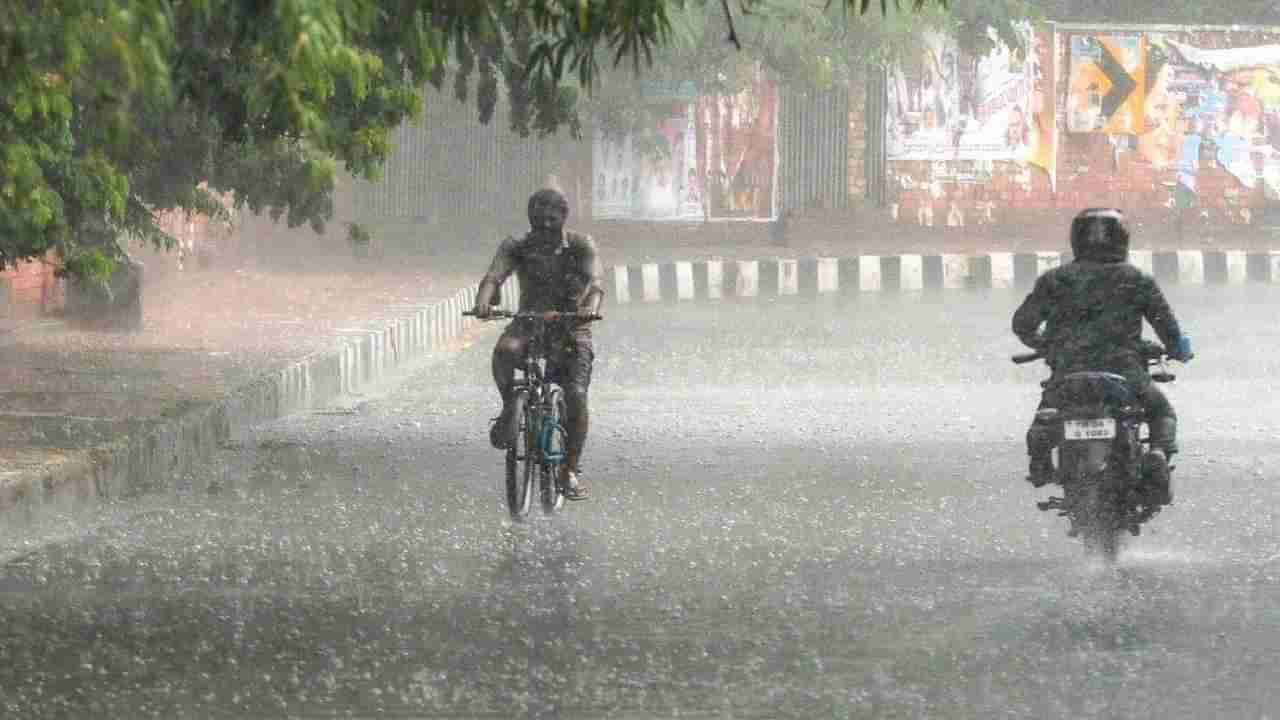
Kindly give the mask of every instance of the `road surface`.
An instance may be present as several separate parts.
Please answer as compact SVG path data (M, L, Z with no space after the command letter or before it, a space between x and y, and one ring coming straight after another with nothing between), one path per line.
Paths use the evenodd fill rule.
M1279 396L1276 392L1279 289L1253 286L1169 293L1200 354L1168 391L1183 420L1174 505L1151 522L1113 570L1090 563L1058 517L1036 511L1034 501L1050 494L1026 486L1022 437L1037 398L1041 368L1010 365L1009 315L1022 294L997 291L910 298L871 296L849 303L789 301L611 308L597 331L594 425L585 468L595 495L559 516L512 526L501 503L499 454L487 447L487 421L497 407L486 373L494 329L456 357L437 361L382 394L267 426L178 489L98 513L84 533L9 554L0 571L0 715L8 717L994 718L1264 718L1280 707Z

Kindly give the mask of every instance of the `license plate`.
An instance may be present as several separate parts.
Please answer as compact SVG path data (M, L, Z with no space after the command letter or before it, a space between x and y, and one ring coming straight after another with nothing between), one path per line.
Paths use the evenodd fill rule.
M1069 420L1064 421L1064 440L1088 440L1111 439L1116 436L1115 418L1097 418L1095 419Z

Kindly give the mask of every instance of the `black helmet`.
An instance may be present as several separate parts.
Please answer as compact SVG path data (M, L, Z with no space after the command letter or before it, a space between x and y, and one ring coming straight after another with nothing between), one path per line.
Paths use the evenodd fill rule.
M1122 211L1114 208L1089 208L1079 213L1072 221L1070 240L1073 253L1076 260L1090 260L1098 262L1123 262L1127 260L1129 244L1129 233Z
M569 207L565 196L557 190L548 188L544 188L533 193L528 200L527 212L532 220L532 213L535 205L540 204L549 204L559 209L567 216L569 212Z

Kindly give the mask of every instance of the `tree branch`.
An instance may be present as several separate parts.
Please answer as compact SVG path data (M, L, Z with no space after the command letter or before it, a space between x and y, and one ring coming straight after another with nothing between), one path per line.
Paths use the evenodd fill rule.
M737 36L733 18L730 8L728 4L728 0L721 0L721 4L729 27L728 41L733 44L736 50L741 50L741 44Z

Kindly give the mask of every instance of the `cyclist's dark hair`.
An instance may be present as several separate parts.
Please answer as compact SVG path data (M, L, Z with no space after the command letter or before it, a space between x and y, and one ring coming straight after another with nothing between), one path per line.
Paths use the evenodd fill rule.
M549 188L544 188L533 193L530 197L528 203L527 212L531 215L535 204L544 203L548 203L559 209L567 216L569 212L569 207L566 199L563 194L556 190Z

